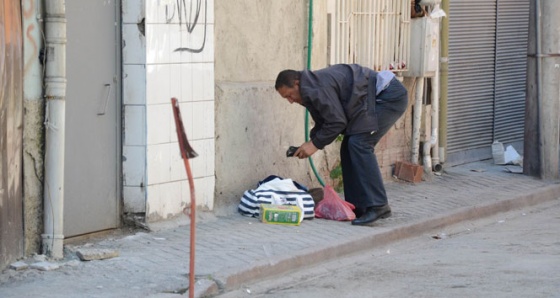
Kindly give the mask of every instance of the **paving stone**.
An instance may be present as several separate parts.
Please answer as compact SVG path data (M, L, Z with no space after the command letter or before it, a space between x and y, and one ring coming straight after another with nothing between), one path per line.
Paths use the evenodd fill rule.
M59 264L46 261L42 261L44 262L39 262L31 264L31 268L33 269L37 269L43 271L49 271L58 269L60 267Z
M117 250L109 249L86 248L81 248L76 251L76 255L83 261L99 260L112 258L117 257L119 256L119 252Z

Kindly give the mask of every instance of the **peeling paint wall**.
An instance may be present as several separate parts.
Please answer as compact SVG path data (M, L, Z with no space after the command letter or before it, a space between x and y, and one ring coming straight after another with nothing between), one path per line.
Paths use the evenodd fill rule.
M41 1L35 0L22 2L24 54L24 86L23 95L24 99L23 150L23 194L24 216L25 250L25 254L28 255L39 252L41 248L41 235L43 231L43 192L44 146L45 138L43 125L44 121L44 104L42 93L43 70L40 60L40 53L43 42L41 33L43 29L39 21L42 15Z
M212 0L190 1L129 1L123 1L123 85L124 121L123 154L123 192L125 213L145 213L147 222L151 222L177 216L190 201L189 187L183 162L180 155L170 101L171 97L178 98L187 137L199 156L191 161L195 184L197 204L199 208L211 210L214 204L214 66L214 9Z

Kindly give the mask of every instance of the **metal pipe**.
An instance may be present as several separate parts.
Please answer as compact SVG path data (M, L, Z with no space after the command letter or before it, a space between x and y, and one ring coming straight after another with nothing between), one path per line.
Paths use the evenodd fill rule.
M438 139L438 144L439 148L437 148L439 157L439 163L445 163L445 159L447 147L447 132L448 128L447 124L448 114L448 61L449 49L448 45L449 41L449 18L450 20L449 0L443 0L441 4L442 8L449 16L442 19L440 31L440 56L438 73L439 89L440 94L439 101Z
M431 79L431 132L430 143L432 150L431 166L430 169L438 172L442 170L439 157L438 139L439 121L439 98L440 94L439 69L439 62L436 67L435 74ZM439 34L440 36L439 26L440 22L439 19L437 23L438 25L438 43L440 39ZM438 63L440 56L438 50Z
M540 0L536 0L535 5L535 27L536 32L535 36L536 42L536 74L535 79L537 87L536 90L537 118L536 116L539 129L538 139L539 141L538 149L539 155L539 165L540 177L544 179L544 172L545 152L543 144L544 144L544 136L542 116L543 115L542 106L542 95L541 72L541 56L540 58L541 50L541 21Z
M64 0L45 1L46 57L46 66L45 87L46 109L45 123L46 129L45 163L44 208L44 234L42 234L43 244L43 253L53 258L58 259L63 257L63 238L64 184L65 113L66 79L66 27L65 4Z
M424 90L424 77L416 77L416 83L415 100L413 112L413 126L412 147L411 162L414 164L418 164L419 160L420 136L420 130L422 111L422 101Z

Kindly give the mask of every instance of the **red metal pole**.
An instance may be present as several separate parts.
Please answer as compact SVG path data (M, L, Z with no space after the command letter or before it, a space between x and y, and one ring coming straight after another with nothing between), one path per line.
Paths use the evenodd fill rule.
M173 97L171 100L180 150L181 154L187 174L189 184L191 201L190 208L190 215L188 211L188 206L183 209L183 213L188 216L190 216L190 250L189 273L189 297L194 298L195 272L195 244L196 222L195 223L196 215L196 204L194 183L190 165L188 160L197 156L199 156L190 145L188 142L182 121L177 99Z

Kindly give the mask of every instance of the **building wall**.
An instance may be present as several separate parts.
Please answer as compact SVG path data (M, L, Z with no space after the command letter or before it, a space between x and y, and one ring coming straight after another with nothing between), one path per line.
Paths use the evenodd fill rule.
M278 72L287 68L302 69L306 66L307 22L307 2L295 0L283 1L269 1L249 0L237 1L215 0L216 32L216 199L215 206L218 213L234 212L244 190L254 188L257 182L272 174L309 184L311 177L306 160L289 159L284 155L290 145L300 145L304 140L304 111L301 107L289 104L277 94L274 88L274 81Z
M123 192L125 213L145 213L146 221L150 222L175 216L190 202L189 187L183 161L181 160L170 100L173 96L178 98L187 137L199 156L190 161L194 176L197 204L202 209L213 209L214 177L214 29L212 0L196 2L185 6L179 1L161 1L123 0L123 104L124 108L123 153ZM197 2L201 4L198 19L195 20Z
M22 180L23 106L23 62L21 6L17 0L2 0L0 4L0 268L4 268L7 264L20 258L24 252L24 236L22 212L23 203L22 196Z
M44 155L44 122L45 104L42 96L43 72L39 59L39 54L43 43L42 36L42 29L37 16L42 14L42 1L35 0L21 2L23 31L24 32L23 43L24 56L23 99L24 110L23 123L23 199L24 210L25 256L40 251L41 237L43 230L43 205Z
M172 96L179 98L187 135L200 156L192 160L199 209L215 210L218 214L234 212L243 191L254 187L258 181L272 174L293 179L310 187L320 186L307 160L285 158L285 151L291 145L299 145L304 142L304 122L305 110L299 106L289 104L277 94L273 86L278 72L288 68L301 70L307 66L308 6L307 1L263 1L255 0L233 1L218 0L199 2L208 5L206 19L200 14L197 26L190 33L188 29L190 11L180 15L177 1L159 1L123 0L123 103L124 107L123 142L123 192L125 213L146 213L148 222L175 216L189 201L189 190L183 165L179 154L170 102ZM403 159L409 140L404 138L408 121L402 120L380 145L377 151L385 178L391 176L394 161ZM327 66L327 3L316 1L314 5L312 70ZM328 173L338 165L338 144L336 143L313 155L314 164L326 184L333 184ZM204 44L201 53L174 50L186 47L199 48Z
M267 1L251 0L237 1L215 0L216 29L216 192L215 207L218 212L234 212L244 190L253 188L259 180L271 174L293 179L310 187L320 186L307 160L287 159L284 152L291 145L299 145L304 142L304 109L297 105L290 105L277 94L273 86L278 72L287 68L299 70L306 68L307 59L308 1ZM385 178L391 177L394 161L405 159L410 149L410 115L397 122L393 130L379 144L376 152ZM313 9L313 40L311 68L318 69L328 65L327 36L327 1L315 1ZM333 184L328 174L339 162L338 152L339 143L335 143L313 155L315 166L326 184Z

